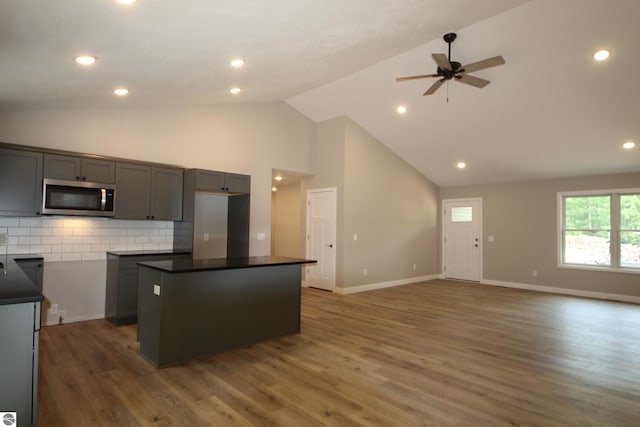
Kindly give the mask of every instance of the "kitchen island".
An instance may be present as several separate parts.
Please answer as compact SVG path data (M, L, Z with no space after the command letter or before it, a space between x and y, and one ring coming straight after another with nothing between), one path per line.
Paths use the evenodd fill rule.
M316 262L312 260L271 256L256 257L205 259L179 259L139 263L138 336L141 354L158 368L187 361L191 359L300 332L301 272L301 265Z

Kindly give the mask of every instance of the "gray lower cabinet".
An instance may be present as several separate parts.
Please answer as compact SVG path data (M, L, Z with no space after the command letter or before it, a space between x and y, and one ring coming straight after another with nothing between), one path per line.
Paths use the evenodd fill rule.
M38 358L39 344L40 315L40 301L0 305L0 376L0 412L15 412L15 420L11 422L12 415L5 415L4 425L16 425L20 427L35 426L37 411Z
M105 317L111 322L116 325L120 325L136 323L137 319L138 299L138 287L139 275L137 262L158 261L170 259L190 258L190 254L186 253L176 254L155 254L123 256L107 253L107 270L105 304Z
M180 221L182 216L183 170L175 168L165 168L126 163L116 163L116 211L115 218L122 219L144 219Z
M106 160L89 158L84 158L54 154L44 154L44 177L48 178L68 180L85 181L109 184L115 183L115 162Z
M0 191L0 216L40 216L42 205L42 174L43 154L34 152L0 148Z

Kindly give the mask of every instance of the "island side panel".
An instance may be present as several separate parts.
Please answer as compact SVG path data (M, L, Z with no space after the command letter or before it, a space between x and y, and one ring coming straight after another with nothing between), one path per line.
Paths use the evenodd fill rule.
M250 268L179 273L163 273L162 291L164 303L162 310L159 367L165 366L221 351L253 344L262 341L300 333L301 265L279 265Z
M159 271L142 266L138 266L139 273L137 335L140 342L140 353L157 367L159 366L160 360L161 328L162 324L162 301L163 295L156 295L154 292L154 285L159 285L162 290L162 284L163 274Z

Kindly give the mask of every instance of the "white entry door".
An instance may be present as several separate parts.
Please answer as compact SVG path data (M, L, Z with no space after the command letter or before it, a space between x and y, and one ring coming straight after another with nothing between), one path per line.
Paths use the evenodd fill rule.
M330 189L309 190L307 194L307 258L317 260L317 264L309 264L306 269L308 286L332 291L335 286L336 244L336 221L337 191L334 187Z
M470 199L466 200L443 200L443 273L445 278L459 279L473 281L480 281L481 277L482 231L482 199Z

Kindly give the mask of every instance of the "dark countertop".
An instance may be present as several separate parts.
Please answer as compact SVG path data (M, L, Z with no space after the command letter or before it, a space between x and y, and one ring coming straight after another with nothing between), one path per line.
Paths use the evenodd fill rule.
M131 251L107 251L106 253L109 255L124 257L146 256L151 255L177 255L190 254L190 251L164 250L133 250Z
M313 260L275 256L255 256L254 257L232 258L196 259L181 259L160 261L140 262L139 265L169 273L179 273L203 271L253 268L258 267L284 265L307 264L317 263Z
M40 301L44 299L41 289L25 273L16 262L16 260L33 261L38 260L42 261L43 257L36 257L29 255L4 255L0 257L0 262L3 266L0 270L0 305L15 304L20 303Z

